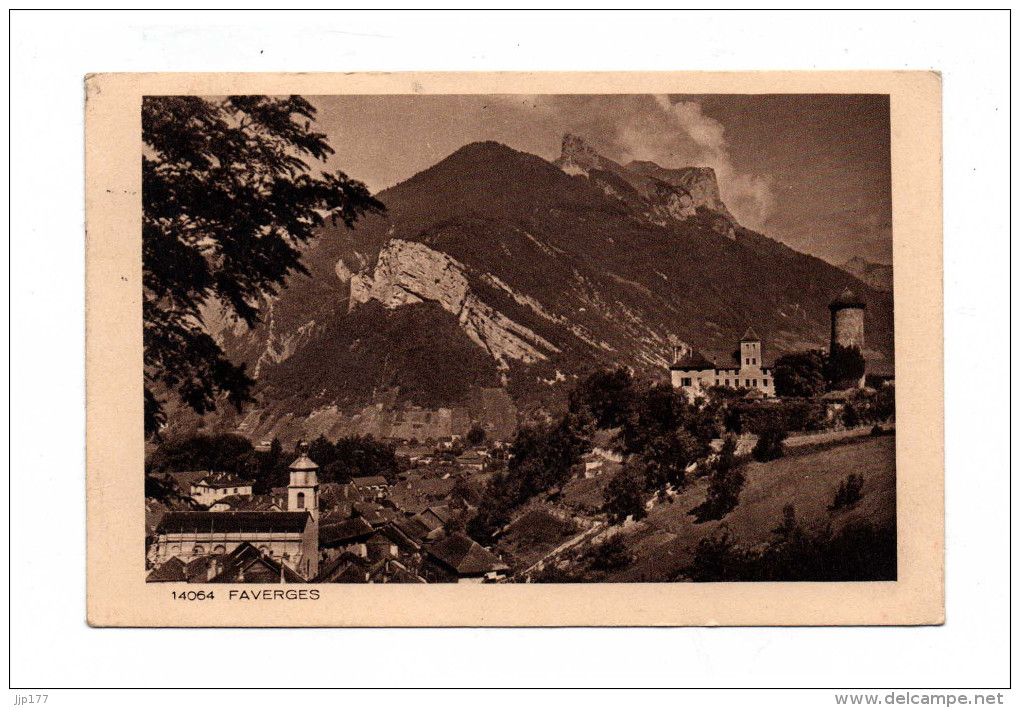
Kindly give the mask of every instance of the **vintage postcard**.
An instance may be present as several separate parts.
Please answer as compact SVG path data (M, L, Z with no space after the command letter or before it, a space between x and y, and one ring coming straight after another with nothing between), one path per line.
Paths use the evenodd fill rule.
M938 624L943 621L943 500L941 82L927 72L644 73L109 74L86 77L88 516L88 621L95 626L434 626Z

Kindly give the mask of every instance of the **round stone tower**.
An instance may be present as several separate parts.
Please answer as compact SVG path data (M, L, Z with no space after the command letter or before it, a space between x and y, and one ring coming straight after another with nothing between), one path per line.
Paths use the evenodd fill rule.
M830 351L838 344L843 347L857 347L863 354L865 347L864 320L866 304L848 288L829 304L831 319Z

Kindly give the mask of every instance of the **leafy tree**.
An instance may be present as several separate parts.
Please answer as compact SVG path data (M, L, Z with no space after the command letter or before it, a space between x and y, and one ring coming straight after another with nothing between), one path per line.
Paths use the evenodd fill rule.
M212 435L200 434L186 436L165 441L150 454L146 462L147 473L154 474L203 470L216 471L241 472L246 456L254 450L249 440L239 435L224 433Z
M774 369L774 382L776 394L781 397L799 397L808 398L824 393L826 384L826 365L824 353L817 351L806 351L783 355L776 361Z
M470 446L477 446L482 444L486 438L486 431L479 425L476 424L471 427L466 436L466 440Z
M643 454L645 462L646 485L649 490L662 490L668 485L681 488L686 481L686 467L708 453L708 445L698 440L684 429L664 434L650 441Z
M736 456L736 439L730 435L724 441L723 446L713 466L705 501L690 511L699 523L721 519L738 505L740 495L746 480L741 461Z
M243 367L230 362L202 323L206 308L215 308L253 328L260 320L260 298L275 294L290 274L307 272L300 262L300 248L327 219L352 226L361 215L384 209L363 184L340 172L313 177L305 160L323 161L333 152L324 135L310 129L316 109L302 97L232 96L213 101L194 96L153 96L142 99L142 195L143 327L146 435L157 433L166 418L161 394L169 393L200 414L214 409L221 394L237 408L250 399L253 382Z
M752 457L759 462L764 462L784 457L785 451L783 443L787 436L787 432L782 427L774 426L763 431L760 435L752 451Z
M855 387L865 373L866 362L864 356L859 348L855 346L847 347L834 343L826 360L825 373L827 384L831 391Z
M633 378L628 368L620 367L613 370L599 370L592 373L578 384L569 394L569 406L572 411L588 410L597 428L613 428L621 426L629 419L635 404L635 395Z
M621 534L616 534L588 551L583 557L587 564L588 569L598 571L611 571L625 568L630 565L634 557L627 548L626 544Z
M603 510L608 516L611 524L623 523L629 515L635 520L640 520L646 516L645 503L643 496L643 490L645 486L643 475L639 465L631 464L618 473L609 483L603 492L604 496Z

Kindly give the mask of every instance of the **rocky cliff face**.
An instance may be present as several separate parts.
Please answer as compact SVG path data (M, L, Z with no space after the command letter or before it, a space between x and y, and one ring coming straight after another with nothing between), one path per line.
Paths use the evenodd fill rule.
M560 352L558 348L531 330L517 323L481 300L470 288L466 266L448 255L434 250L422 244L395 239L388 243L380 254L373 273L358 273L351 278L349 307L354 308L371 300L377 300L389 309L426 302L436 303L444 310L456 316L460 326L470 339L489 354L501 369L508 369L510 360L531 364L548 358L548 354Z

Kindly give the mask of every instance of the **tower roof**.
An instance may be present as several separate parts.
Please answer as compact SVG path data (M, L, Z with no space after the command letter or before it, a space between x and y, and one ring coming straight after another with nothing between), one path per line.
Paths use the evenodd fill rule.
M829 305L830 310L836 310L848 308L857 308L864 309L866 306L862 299L856 296L848 286Z
M302 441L297 444L297 450L299 457L288 467L292 471L303 471L318 470L319 466L307 456L309 447L306 442Z
M761 341L760 337L756 333L753 329L753 327L748 327L744 334L741 338L740 342Z

